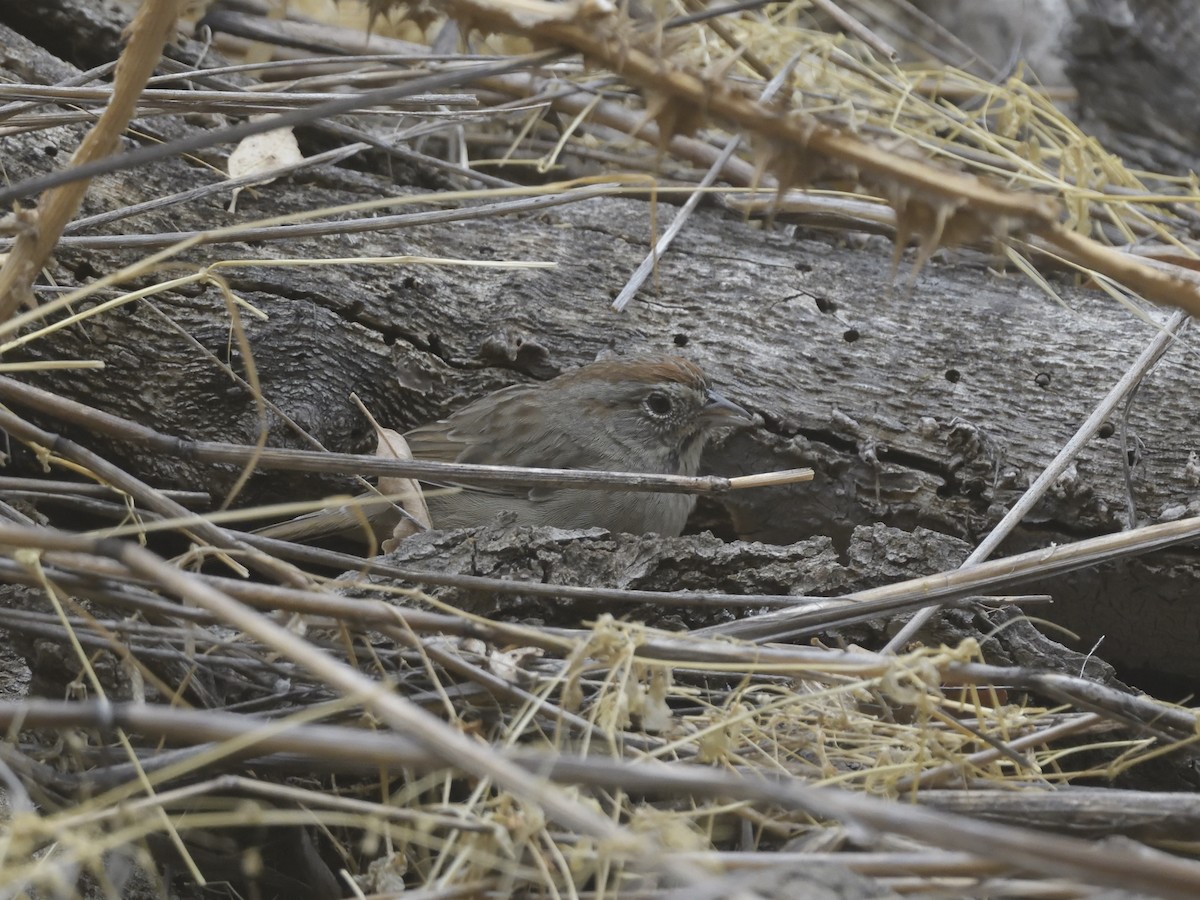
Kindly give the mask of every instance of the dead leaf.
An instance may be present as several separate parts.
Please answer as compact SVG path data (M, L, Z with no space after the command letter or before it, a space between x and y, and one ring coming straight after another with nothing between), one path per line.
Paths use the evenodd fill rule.
M419 483L413 479L394 477L380 477L378 487L380 493L397 496L397 502L412 518L402 518L393 530L391 537L383 541L382 548L385 552L393 551L402 539L431 527L430 515ZM391 458L408 461L413 458L406 441L400 433L390 429L378 429L378 443L376 455L383 458Z
M487 667L491 673L513 684L519 684L528 679L521 677L527 662L541 658L544 654L544 649L536 647L521 647L506 651L496 650L488 654Z
M227 162L229 178L235 179L262 173L264 177L251 183L257 185L270 183L277 176L270 174L286 166L294 166L305 158L300 151L293 131L290 127L277 129L243 139L231 153ZM237 200L241 190L248 184L233 189L229 211L235 213Z

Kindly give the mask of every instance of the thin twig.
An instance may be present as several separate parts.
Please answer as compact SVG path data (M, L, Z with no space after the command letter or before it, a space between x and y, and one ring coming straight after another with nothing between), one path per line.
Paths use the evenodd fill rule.
M82 203L88 180L98 173L88 169L115 165L113 153L123 132L135 113L139 95L161 55L162 47L175 31L181 0L145 0L129 28L129 40L115 69L112 98L73 156L69 167L55 174L64 179L56 185L44 184L35 191L45 191L39 200L35 222L21 232L12 250L0 268L0 322L8 320L22 303L30 302L33 281L51 253L63 229ZM12 201L0 201L0 207L7 207Z
M997 748L989 748L928 770L916 776L904 776L893 786L896 793L902 796L915 788L928 789L962 777L973 768L978 768L996 761L1002 754ZM1049 744L1058 739L1075 734L1105 722L1106 718L1096 713L1087 713L1020 737L1007 739L1006 745L1009 750L1016 751Z
M14 201L62 185L192 152L223 143L235 143L247 137L289 127L414 95L432 92L465 83L487 75L495 75L547 62L562 55L562 50L550 50L488 63L450 69L406 83L333 99L320 104L223 128L196 132L185 138L141 147L123 154L25 180L9 187L0 188L0 208L9 205Z
M116 61L109 61L65 80L58 82L58 86L69 87L86 84L98 78L106 77L116 65ZM16 101L0 106L0 122L5 121L15 115L35 109L44 104L35 101L31 102Z
M396 228L479 220L488 217L531 212L620 193L621 187L612 183L548 193L539 188L524 188L528 192L542 191L535 196L455 208L372 217L344 218L300 224L243 226L206 231L166 232L146 234L82 235L65 236L58 241L60 246L81 249L101 249L114 247L150 249L171 246L191 240L204 245L291 240L329 235L384 231ZM7 245L0 241L0 249Z
M741 135L734 135L726 143L720 154L710 167L682 207L678 211L651 252L639 265L612 303L614 310L622 311L644 283L690 218L706 191L717 179L742 143ZM762 103L768 103L791 76L794 68L801 56L798 52L792 56L764 88L758 100Z
M65 421L87 427L90 431L145 446L159 453L202 462L245 463L253 459L258 469L407 477L433 482L461 482L474 484L541 485L601 490L642 490L650 492L716 494L735 489L730 479L714 476L681 476L650 473L631 473L584 470L475 465L414 460L387 459L372 455L269 449L259 452L253 447L229 443L189 441L164 435L138 423L101 411L8 378L0 377L0 395L12 402L30 405ZM811 480L811 470L801 469L769 474L772 485ZM739 487L756 487L759 482L740 482ZM43 443L51 438L44 432L39 432Z
M957 598L974 594L1002 593L1027 582L1130 556L1143 554L1200 537L1200 517L1192 517L1115 534L1105 535L1051 548L1035 550L996 560L983 561L970 566L870 589L823 601L818 609L803 607L785 609L695 631L696 635L723 635L760 641L782 641L806 634L816 628L846 619L856 621L915 606L936 607L946 598Z
M328 151L305 158L300 161L275 168L221 181L111 210L71 222L64 231L64 235L108 224L129 217L218 194L237 188L256 184L264 180L293 174L311 168L328 164L333 165L367 148L366 144L360 142Z
M814 5L828 14L838 26L848 34L856 38L888 60L895 62L898 58L898 54L895 48L872 31L856 18L843 10L832 0L814 0Z
M238 541L229 534L93 452L71 441L45 431L4 409L0 409L0 427L18 439L59 454L85 467L98 478L133 497L137 502L163 515L186 522L188 531L200 539L222 549L241 552L253 566L268 576L296 585L307 584L307 578L293 567Z

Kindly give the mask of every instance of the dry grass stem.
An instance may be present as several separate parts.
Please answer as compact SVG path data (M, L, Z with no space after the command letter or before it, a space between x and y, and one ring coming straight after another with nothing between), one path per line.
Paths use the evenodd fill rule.
M111 100L73 157L71 166L78 173L94 162L112 154L134 114L140 93L158 63L162 48L174 32L179 13L180 0L147 0L130 27L128 44L116 66ZM0 322L8 320L20 305L32 302L31 288L35 278L52 251L63 229L78 209L87 188L87 175L78 175L61 187L49 189L41 198L34 218L26 224L0 270Z

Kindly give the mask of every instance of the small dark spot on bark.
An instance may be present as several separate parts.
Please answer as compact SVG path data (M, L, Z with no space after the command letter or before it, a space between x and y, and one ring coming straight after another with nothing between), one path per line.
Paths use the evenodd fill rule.
M813 266L805 262L796 262L795 265L796 270L803 273L808 273L813 270Z
M819 312L824 313L832 313L837 311L837 304L833 301L824 297L818 297L814 298L816 306Z
M82 282L98 277L100 273L95 269L89 261L85 260L78 263L73 270L73 274L77 281Z
M946 369L944 376L947 381L952 384L956 384L960 382L962 376L960 371L954 368Z
M849 328L843 334L843 339L848 343L853 343L859 340L861 336L860 332L854 328Z
M678 347L685 347L689 342L689 337L683 333L676 333L673 338L673 343Z
M1035 375L1035 384L1040 387L1044 388L1049 387L1051 381L1051 377L1048 373L1042 372Z
M417 285L417 281L414 275L406 275L401 283L403 288L407 290L413 290Z
M1099 427L1097 434L1099 438L1106 439L1112 436L1115 432L1115 426L1109 422L1105 422Z
M50 144L43 147L43 153L48 157L52 158L56 157L59 151L55 145Z

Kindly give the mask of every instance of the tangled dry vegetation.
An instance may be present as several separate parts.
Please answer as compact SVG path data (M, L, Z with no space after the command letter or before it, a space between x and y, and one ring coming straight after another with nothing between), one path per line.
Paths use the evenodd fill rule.
M1200 896L1192 796L1110 788L1122 774L1190 754L1197 732L1194 712L1099 681L1083 659L1067 671L986 661L978 639L923 645L908 627L871 649L820 638L864 621L997 595L1038 577L1196 538L1194 518L987 563L987 558L1167 344L1180 313L1006 520L958 569L861 591L633 590L612 584L555 584L425 564L287 546L236 530L241 513L201 513L209 489L162 491L44 423L58 422L164 454L243 466L427 477L431 470L402 461L185 441L33 387L6 361L0 427L68 481L7 479L0 530L3 624L33 680L0 705L0 767L9 806L0 860L5 895L109 896L228 883L242 896L568 897L1091 896L1098 885L1162 897ZM374 213L433 199L467 218L606 194L682 191L757 216L895 236L897 259L911 242L916 266L948 242L994 249L1052 293L1051 271L1080 271L1138 315L1151 303L1200 310L1189 245L1194 185L1132 172L1086 137L1036 88L1017 78L990 82L944 64L898 66L884 38L831 3L747 4L711 12L688 0L632 14L605 1L447 0L379 15L411 15L435 35L448 15L466 35L504 35L507 56L458 55L376 36L369 57L283 52L274 63L163 74L194 85L186 98L150 79L179 12L173 0L145 0L113 82L14 86L0 124L9 135L88 118L107 104L74 168L0 188L5 204L43 192L37 209L17 212L0 283L5 354L160 291L221 281L221 266L167 266L194 245L272 239L272 229L378 227ZM462 189L313 210L189 236L160 235L138 261L24 312L19 307L74 214L89 175L325 117L351 142L377 146L383 113L435 92L443 110L456 108L453 91L472 92L476 107L451 121L450 163L387 142L389 151L435 166ZM185 99L190 113L270 114L109 158L131 115L176 115ZM502 525L450 536L454 547L523 542L533 559L597 538L587 533L527 533ZM302 23L214 11L213 27L286 45L314 32ZM123 524L90 533L50 527L31 509L49 499ZM527 166L537 184L513 185L469 166L487 152ZM231 332L255 389L254 351L237 324L256 311L228 292ZM826 546L762 563L833 571ZM662 541L611 537L612 553L684 553ZM728 480L705 477L656 489L730 490ZM652 274L652 258L616 301L622 307ZM322 25L325 46L361 41ZM579 174L568 182L544 182L562 164ZM444 121L406 133L445 135ZM508 597L542 600L535 614ZM237 75L240 91L211 78ZM670 627L681 609L691 628Z

